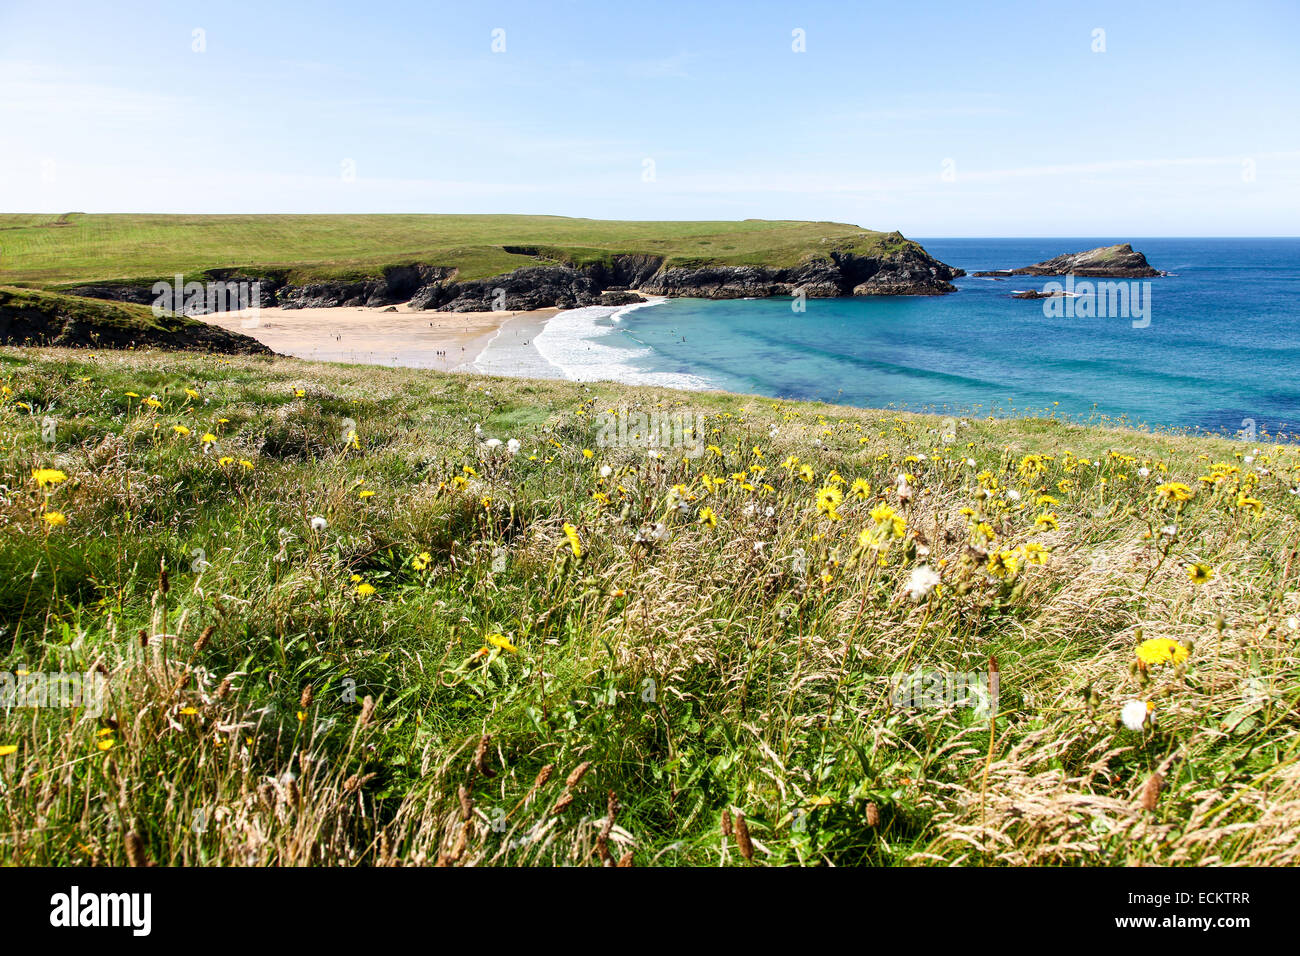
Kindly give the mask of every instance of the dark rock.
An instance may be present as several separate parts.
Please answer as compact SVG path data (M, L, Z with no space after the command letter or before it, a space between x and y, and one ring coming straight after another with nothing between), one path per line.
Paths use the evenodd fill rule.
M1064 291L1057 291L1051 292L1035 290L1030 290L1013 293L1011 297L1019 299L1039 299L1061 297L1065 297Z
M1116 278L1144 278L1165 275L1150 266L1143 254L1133 250L1131 244L1127 243L1058 256L1040 263L1014 269L985 271L972 274L977 277L1003 278L1016 275L1057 276L1073 275L1081 277Z
M624 289L616 290L607 289L600 294L599 304L603 306L619 306L647 302L644 297L636 293Z

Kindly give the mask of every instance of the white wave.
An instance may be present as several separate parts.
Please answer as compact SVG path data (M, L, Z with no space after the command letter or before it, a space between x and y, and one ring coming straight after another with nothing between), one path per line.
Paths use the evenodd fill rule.
M590 306L560 312L550 319L534 343L541 356L567 379L575 381L609 381L697 390L716 388L714 384L699 376L683 373L645 371L640 365L654 352L648 347L628 348L603 344L601 340L619 331L616 326L630 311L659 304L665 299L657 298L646 302L623 306Z

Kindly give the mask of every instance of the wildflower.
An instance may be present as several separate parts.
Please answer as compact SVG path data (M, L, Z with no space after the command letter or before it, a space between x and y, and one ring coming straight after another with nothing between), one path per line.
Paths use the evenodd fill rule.
M843 500L843 493L835 485L828 485L821 488L816 494L816 506L819 513L835 516L836 509Z
M1035 542L1028 542L1020 547L1019 550L1024 559L1027 564L1045 565L1047 562L1050 550L1042 545Z
M420 553L412 558L412 565L415 570L422 571L428 567L431 561L431 555L428 551Z
M1159 485L1156 489L1156 494L1166 502L1187 502L1194 496L1193 490L1184 483L1172 482Z
M1171 664L1180 664L1188 658L1189 653L1186 647L1177 641L1170 638L1153 638L1142 642L1136 649L1136 657L1145 665Z
M123 394L127 397L134 398L140 398L141 396L137 393L133 391L128 391Z
M187 437L190 433L189 428L183 425L172 425L173 432L182 437Z
M152 408L162 408L162 403L153 394L143 400L143 404L144 404Z
M811 483L815 476L815 471L810 465L804 464L799 467L799 475L800 479L807 483Z
M877 526L894 538L902 538L905 531L907 521L897 514L891 506L882 503L870 511L870 516Z
M48 527L54 527L62 526L67 524L67 518L60 512L46 512L43 517Z
M254 470L254 465L252 461L245 459L241 459L237 462L241 467L248 471Z
M666 525L660 521L652 525L644 527L638 530L635 536L634 541L641 544L656 544L660 543L668 537L668 530Z
M486 635L485 639L488 644L505 651L509 653L517 653L517 647L501 634L494 633Z
M4 745L0 747L0 757L9 756L17 752L19 746L15 745Z
M103 739L97 742L97 749L103 752L111 750L115 744L115 740L111 739Z
M1263 503L1257 499L1246 495L1243 493L1238 495L1236 506L1239 508L1248 510L1257 516L1263 513Z
M32 476L38 486L43 488L60 483L66 480L67 476L62 470L56 469L33 469Z
M988 553L987 570L990 575L998 578L1007 579L1015 576L1019 566L1019 556L1016 551L1008 550L999 550Z
M323 517L319 516L315 516L310 519L309 523L312 530L318 532L322 532L326 530L328 526L328 521Z
M302 710L299 710L296 715L299 723L305 722L307 718L306 712Z
M932 593L940 582L940 576L926 565L922 565L913 569L909 577L906 587L906 592L909 598L914 601L919 601L924 599Z
M1148 722L1154 723L1154 704L1148 701L1130 700L1123 705L1120 714L1121 721L1128 729L1136 732L1141 731Z
M493 450L502 445L501 439L491 438L484 443L489 450Z
M192 706L181 707L179 711L179 715L190 716L198 715L198 709Z
M507 441L507 449L510 454L513 455L517 454L521 449L521 444L518 439L512 438Z
M1055 530L1058 526L1058 519L1056 514L1051 512L1045 512L1035 517L1035 525L1046 530Z
M224 467L233 464L235 460L232 456L222 456L219 460L219 465Z
M363 582L356 586L356 591L357 595L363 598L368 597L376 593L376 589L373 585Z
M589 460L594 457L594 452L589 449L584 449L582 453L584 458Z
M706 506L701 508L699 515L699 519L700 523L705 525L710 528L716 527L717 521L717 517L711 508Z
M216 435L209 432L202 434L201 441L205 444L209 444L214 443L218 440Z
M359 491L359 499L365 499L373 496L377 493L374 490L367 489Z
M853 482L850 488L850 494L858 500L865 500L871 495L871 486L864 478L856 478Z
M581 557L582 551L580 541L576 527L572 524L566 522L563 526L563 532L571 549L574 558Z
M197 399L200 398L200 393L194 389L188 387L184 389L186 395L193 399Z
M1195 563L1188 566L1187 572L1190 579L1193 583L1200 584L1205 584L1214 576L1215 572L1209 567L1202 563Z

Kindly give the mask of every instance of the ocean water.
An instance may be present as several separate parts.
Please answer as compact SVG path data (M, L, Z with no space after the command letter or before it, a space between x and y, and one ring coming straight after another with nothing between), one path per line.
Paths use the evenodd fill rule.
M727 300L673 299L642 307L572 309L553 318L535 340L536 351L561 377L728 390L790 399L815 399L858 406L974 414L1053 413L1080 419L1233 433L1250 427L1267 434L1300 433L1300 239L919 239L932 256L970 271L1020 266L1069 252L1127 240L1168 276L1149 280L1149 321L1137 317L1045 316L1042 300L1016 300L1011 292L1043 286L1045 279L957 279L958 292L947 296L806 300L806 312L794 312L791 299Z

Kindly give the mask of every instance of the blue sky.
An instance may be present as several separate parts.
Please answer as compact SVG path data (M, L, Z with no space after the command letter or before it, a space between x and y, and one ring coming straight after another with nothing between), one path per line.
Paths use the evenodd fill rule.
M1120 3L579 3L283 2L161 3L4 0L0 20L0 210L15 212L517 212L627 219L828 219L923 236L1296 235L1300 227L1300 3ZM504 30L504 52L493 52L493 30ZM793 51L795 29L804 31L806 51Z

